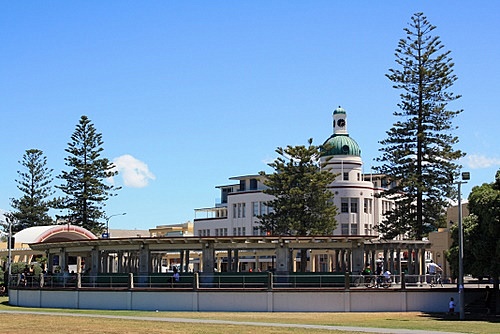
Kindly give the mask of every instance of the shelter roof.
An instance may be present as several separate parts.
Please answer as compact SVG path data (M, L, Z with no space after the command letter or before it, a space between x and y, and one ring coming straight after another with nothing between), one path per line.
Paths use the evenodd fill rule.
M69 224L59 225L38 226L27 228L15 234L14 236L16 243L24 243L26 244L48 242L58 242L80 240L92 240L97 238L93 233L81 227Z

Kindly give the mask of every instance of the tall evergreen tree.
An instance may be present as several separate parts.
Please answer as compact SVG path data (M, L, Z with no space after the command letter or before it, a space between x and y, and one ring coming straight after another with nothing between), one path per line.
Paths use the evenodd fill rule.
M59 207L68 211L68 215L60 217L64 220L87 229L97 234L101 233L104 227L104 223L98 220L105 217L104 206L109 197L115 195L114 191L120 189L105 183L105 179L117 175L118 171L114 171L114 165L106 158L101 158L102 147L103 143L102 138L102 134L98 133L93 125L87 116L82 116L77 126L75 131L71 137L71 141L65 151L70 155L65 158L66 166L70 167L71 171L62 171L58 178L63 179L65 183L57 187L65 193L66 197L60 199Z
M30 149L25 151L22 161L18 161L25 169L17 171L19 179L16 179L17 187L23 194L20 198L15 199L11 199L11 205L14 210L11 217L15 223L12 227L12 232L17 232L26 228L36 226L50 225L54 222L48 213L51 206L52 201L49 197L54 194L51 185L53 179L51 175L53 170L47 167L47 160L42 151L37 149Z
M303 236L310 235L331 234L335 228L337 211L333 203L333 193L328 190L328 185L335 180L335 175L326 170L321 170L319 163L319 148L313 145L310 139L308 147L302 146L288 146L284 149L280 147L275 151L280 155L275 161L268 165L276 171L272 174L267 175L263 172L259 173L266 176L265 184L268 188L263 191L267 194L271 195L275 198L265 204L272 208L272 212L261 216L261 227L274 235L294 235Z
M395 116L400 118L387 133L387 139L381 141L381 156L375 160L382 164L375 168L379 173L385 174L396 183L395 187L385 191L382 196L396 200L396 208L388 212L383 222L379 224L379 229L387 239L403 234L411 238L420 239L439 226L446 223L443 210L448 204L447 199L456 197L456 192L452 183L453 179L458 176L460 166L455 162L465 154L452 148L458 142L458 138L451 133L455 128L451 121L463 110L453 111L447 110L447 104L459 98L449 90L457 79L453 72L454 64L449 56L450 51L444 51L438 36L432 36L432 32L436 27L430 24L422 13L412 15L410 28L405 28L406 37L400 40L395 52L398 68L389 70L387 77L394 83L393 87L403 91L400 95L401 101L398 105L400 111L393 112Z
M337 209L333 202L333 193L327 188L334 180L336 175L327 170L321 169L319 148L313 145L310 138L308 147L302 146L288 146L284 148L279 147L275 150L279 156L269 165L276 171L272 174L268 175L263 172L259 173L266 177L265 184L268 188L263 192L275 197L265 204L273 209L260 217L261 228L273 235L294 235L298 236L317 235L331 235L336 226ZM306 252L301 252L301 271L305 271L306 266Z

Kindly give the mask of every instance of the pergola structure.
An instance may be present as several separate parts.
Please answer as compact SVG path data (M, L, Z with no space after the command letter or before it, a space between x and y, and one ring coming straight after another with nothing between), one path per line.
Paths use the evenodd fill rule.
M294 272L300 259L299 252L308 251L308 270L312 272L361 272L366 265L370 265L374 271L377 262L383 263L383 267L398 275L405 271L409 274L425 274L425 251L431 247L429 241L397 240L386 241L360 236L341 237L329 236L239 236L217 237L180 237L121 238L111 239L90 239L59 241L47 241L30 244L32 250L45 253L50 264L57 264L63 271L71 262L76 265L76 272L87 272L91 274L120 273L133 273L145 275L164 271L166 266L173 263L177 264L181 271L195 271L208 272L221 271L236 272L250 270L271 270L279 272Z

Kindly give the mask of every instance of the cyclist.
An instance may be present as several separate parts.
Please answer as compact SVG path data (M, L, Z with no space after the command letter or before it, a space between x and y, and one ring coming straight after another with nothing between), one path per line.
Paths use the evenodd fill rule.
M383 274L384 280L384 284L387 284L385 285L390 286L391 282L391 275L392 275L390 271L388 270L386 270Z
M366 266L364 270L362 272L364 283L366 287L369 287L372 283L372 272L370 266Z
M430 276L431 281L430 279L431 285L432 285L437 283L436 279L436 275L438 271L442 272L442 268L438 265L433 262L433 260L430 260L430 262L428 266L428 272Z
M391 286L391 272L388 270L387 270L377 277L377 287L380 287L387 288Z

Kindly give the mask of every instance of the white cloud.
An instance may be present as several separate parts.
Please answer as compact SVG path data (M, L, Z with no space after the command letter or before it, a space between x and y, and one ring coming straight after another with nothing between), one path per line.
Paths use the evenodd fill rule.
M143 162L130 155L126 154L116 158L113 161L116 169L123 180L124 185L128 187L138 188L142 188L148 185L150 180L155 180L156 178L154 174L150 171L147 165ZM114 183L112 178L109 182Z
M473 169L477 169L488 168L494 166L500 166L500 158L495 158L487 157L483 155L476 155L474 154L469 156L469 155L465 157L465 163L469 168Z

